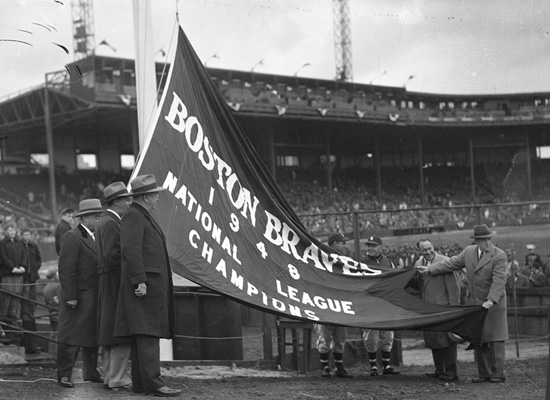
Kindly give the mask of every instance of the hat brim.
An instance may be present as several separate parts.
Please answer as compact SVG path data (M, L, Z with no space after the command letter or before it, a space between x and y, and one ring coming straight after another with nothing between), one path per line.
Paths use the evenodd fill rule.
M145 190L147 191L130 192L131 197L132 196L136 196L145 194L158 192L166 190L167 189L159 185L159 187L151 189Z
M101 209L89 209L91 210L86 210L75 214L75 217L80 217L88 215L99 214L103 214L105 210Z
M480 235L476 235L470 236L470 238L475 239L487 238L491 238L495 236L495 233L490 233L492 234Z
M371 241L366 241L365 244L381 245L383 244L377 242Z
M134 195L132 193L128 193L126 194L121 194L108 199L103 199L101 202L101 204L105 204L117 199L120 198L130 197Z

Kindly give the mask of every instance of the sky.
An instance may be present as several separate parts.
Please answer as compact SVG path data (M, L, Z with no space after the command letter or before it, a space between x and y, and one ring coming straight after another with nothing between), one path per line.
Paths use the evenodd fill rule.
M505 94L539 92L550 92L550 0L349 0L350 21L354 82L403 87L412 92L451 94ZM177 14L181 25L202 61L210 67L314 78L332 79L336 76L332 0L152 0L153 42L158 51L155 61L163 61L162 51L171 51L175 45L174 29ZM61 70L74 59L72 32L71 0L1 0L0 24L0 99L44 82L46 73ZM134 30L131 0L93 0L96 54L117 57L134 58ZM104 39L109 45L99 45Z

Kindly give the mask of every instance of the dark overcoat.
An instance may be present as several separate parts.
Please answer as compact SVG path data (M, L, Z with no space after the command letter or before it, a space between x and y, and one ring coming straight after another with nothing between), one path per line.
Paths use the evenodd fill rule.
M482 334L482 342L487 343L495 341L503 341L508 339L507 310L505 286L506 280L506 255L502 250L491 244L489 251L484 254L482 258L478 261L478 245L468 246L459 254L447 260L430 265L429 269L432 274L441 274L465 268L467 285L465 298L468 305L481 305L488 300L492 300L494 304L488 311Z
M174 332L174 298L172 277L165 237L160 227L147 210L137 203L133 203L122 218L121 227L121 245L122 259L121 282L116 318L115 337L125 337L133 335L145 335L162 338L173 338ZM138 298L133 291L141 281L147 284L147 295Z
M94 241L81 224L64 234L59 255L58 271L61 289L58 335L58 342L76 346L97 347L97 331L98 273L98 264ZM73 309L66 305L67 300L78 300L77 306Z
M36 282L39 278L39 270L41 266L41 254L38 245L34 243L30 242L26 244L23 242L24 252L25 252L27 269L26 274L26 280L31 283Z
M56 254L57 253L59 256L61 245L61 239L65 233L71 230L72 229L70 224L66 221L65 220L61 220L58 225L57 225L54 233Z
M99 264L98 268L99 278L99 304L98 308L99 316L99 328L98 341L99 345L113 345L128 342L128 339L117 338L113 337L120 284L121 268L120 227L121 224L119 216L108 210L103 215L96 228L94 233L95 237L96 250Z
M459 292L456 278L454 273L437 275L427 274L419 274L419 288L421 297L424 301L440 305L459 305ZM447 347L452 344L446 332L440 332L424 331L425 347L432 349L438 349ZM448 257L435 253L432 263L448 260ZM425 258L421 258L416 261L415 266L425 265Z
M1 259L0 269L2 277L9 276L22 276L22 274L12 272L13 268L23 266L26 268L27 261L22 242L18 238L11 239L6 236L0 243L0 261Z

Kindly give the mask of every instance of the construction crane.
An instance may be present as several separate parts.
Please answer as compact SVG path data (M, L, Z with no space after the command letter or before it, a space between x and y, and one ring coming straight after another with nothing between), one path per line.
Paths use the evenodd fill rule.
M348 0L333 0L333 13L335 49L336 71L336 80L341 81L346 81L351 82L353 79L351 41L351 29Z
M95 49L95 39L93 13L93 0L72 0L71 3L72 16L73 34L73 48L75 61L79 60L93 54Z

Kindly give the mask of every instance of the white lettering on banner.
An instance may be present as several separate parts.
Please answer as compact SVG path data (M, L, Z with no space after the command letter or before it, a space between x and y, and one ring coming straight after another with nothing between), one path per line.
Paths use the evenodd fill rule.
M355 311L351 308L353 304L351 301L344 301L335 299L325 298L321 296L314 296L312 302L311 296L305 292L299 294L299 290L291 286L287 285L286 286L278 280L276 280L276 287L278 294L291 300L305 304L310 306L314 306L320 309L329 309L332 311L340 313L340 312L355 315Z
M299 241L298 234L291 229L285 222L281 222L277 217L265 210L264 211L267 217L266 229L263 236L273 244L281 248L282 250L291 255L297 260L307 263L311 260L316 268L333 272L333 267L336 262L342 263L342 273L345 275L359 276L366 275L375 275L382 274L380 270L372 269L363 263L360 263L349 257L336 254L328 254L317 247L313 243L305 249L303 254L300 255L296 246Z
M190 193L183 184L180 189L176 192L175 197L181 201L183 205L187 205L187 209L193 216L196 221L200 223L202 227L206 232L211 233L211 236L218 245L241 266L242 263L238 257L238 249L237 245L231 242L229 236L224 235L222 240L222 229L214 222L212 217L207 213L197 201L195 197ZM165 187L169 192L174 193L178 183L178 179L169 171L166 177L163 187ZM195 231L191 231L189 239L194 248L198 248L198 246L195 242L191 240L191 233L193 233L197 240L201 239L200 235Z
M173 92L173 98L169 112L165 118L175 130L180 133L184 133L189 149L198 154L198 157L204 167L209 171L218 170L217 182L220 187L225 190L230 201L235 208L239 210L244 217L250 220L253 226L256 226L256 212L259 201L255 196L252 198L251 192L241 185L236 174L232 172L232 168L222 159L218 155L210 144L208 137L204 135L203 129L198 119L194 116L188 117L188 111L186 106L175 92Z

